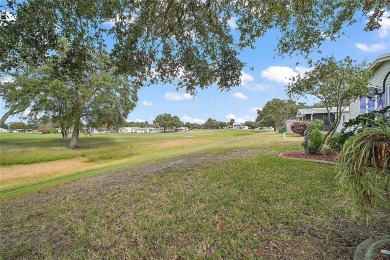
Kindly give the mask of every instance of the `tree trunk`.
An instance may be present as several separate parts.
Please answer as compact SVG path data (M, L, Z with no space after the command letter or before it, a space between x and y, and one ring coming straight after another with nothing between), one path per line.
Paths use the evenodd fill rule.
M3 125L3 124L8 118L9 117L16 114L23 112L25 110L19 109L19 110L13 106L1 117L0 122L0 126Z
M341 120L340 114L336 114L335 120L331 125L331 126L329 130L326 134L323 139L323 143L325 144L329 144L328 143L333 136L337 128L337 127Z
M62 127L61 130L62 137L64 141L68 140L68 129L66 127Z
M73 148L77 148L78 144L80 130L81 112L82 97L81 93L77 90L77 94L78 92L75 102L75 117L75 121L74 125L71 139L70 144L70 148L75 149Z
M75 124L73 129L72 136L70 142L70 148L75 149L73 148L77 148L78 145L79 135L80 120L78 120Z

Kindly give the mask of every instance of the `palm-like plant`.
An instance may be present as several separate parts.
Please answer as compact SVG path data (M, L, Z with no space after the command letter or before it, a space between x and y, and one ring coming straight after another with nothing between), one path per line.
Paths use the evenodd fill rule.
M353 212L357 215L363 215L368 218L370 212L370 208L379 200L383 200L387 208L390 203L389 197L390 187L390 126L384 125L374 128L367 128L362 132L348 139L344 145L338 158L338 172L337 179L342 191L353 201Z

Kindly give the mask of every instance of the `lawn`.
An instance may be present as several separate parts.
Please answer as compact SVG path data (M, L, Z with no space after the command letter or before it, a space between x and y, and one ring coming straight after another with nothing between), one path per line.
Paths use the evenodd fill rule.
M59 134L0 134L1 151L0 156L0 175L2 176L0 184L0 198L4 199L33 190L38 190L42 187L46 187L56 185L108 171L131 166L148 164L170 159L177 156L199 152L208 152L223 149L233 149L237 147L248 147L256 145L253 138L246 138L260 132L256 131L239 131L226 130L222 131L195 131L178 133L150 134L96 134L91 137L81 136L80 141L80 149L68 149L69 141L62 141ZM96 169L104 169L99 171Z
M334 166L278 157L279 152L300 149L301 137L288 136L285 141L280 135L268 132L238 131L220 131L212 132L200 131L156 136L149 135L101 136L109 139L110 145L99 148L89 148L99 150L124 145L117 140L131 141L142 158L132 162L135 157L108 159L113 165L68 176L63 185L57 181L54 188L44 188L3 201L1 208L1 254L4 259L27 258L94 259L98 258L159 259L330 259L351 259L357 245L370 236L388 234L390 230L389 215L390 209L374 209L375 213L367 227L363 221L353 220L349 217L348 204L338 193L334 179L335 173ZM209 140L182 146L180 140ZM29 148L28 144L17 145L10 140L8 146ZM69 176L81 176L73 181Z

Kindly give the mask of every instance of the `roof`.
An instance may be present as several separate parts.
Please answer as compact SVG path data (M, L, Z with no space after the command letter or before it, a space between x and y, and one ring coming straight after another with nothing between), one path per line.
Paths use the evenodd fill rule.
M368 69L371 70L376 70L380 65L381 67L381 64L387 61L390 61L390 53L382 55L378 57L377 57L375 61L370 65Z
M304 109L298 109L297 116L297 117L301 117L302 115L313 114L324 114L328 113L326 109L327 108L306 108ZM336 113L336 107L332 107L330 110L330 113ZM349 107L345 107L343 110L343 112L349 112Z

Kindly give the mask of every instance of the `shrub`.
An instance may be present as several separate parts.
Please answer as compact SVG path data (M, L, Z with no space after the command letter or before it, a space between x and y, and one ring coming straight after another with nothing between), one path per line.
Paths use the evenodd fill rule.
M344 144L348 138L354 135L353 132L348 132L346 133L339 133L334 135L329 142L329 145L332 150L336 151L340 151L342 148Z
M323 135L320 129L323 123L321 120L315 120L311 122L308 125L307 129L309 133L308 135L308 139L307 152L310 154L316 154L320 148L322 144L323 139Z
M300 135L301 136L305 135L304 134L305 129L306 130L309 123L310 122L305 121L301 121L299 122L295 122L291 124L291 128L292 132L293 132Z
M353 206L352 210L355 215L360 215L369 216L371 206L381 199L389 206L390 201L387 197L390 191L390 127L383 125L381 127L371 128L367 128L362 132L348 139L345 143L338 158L338 171L337 180L342 191L352 200Z

